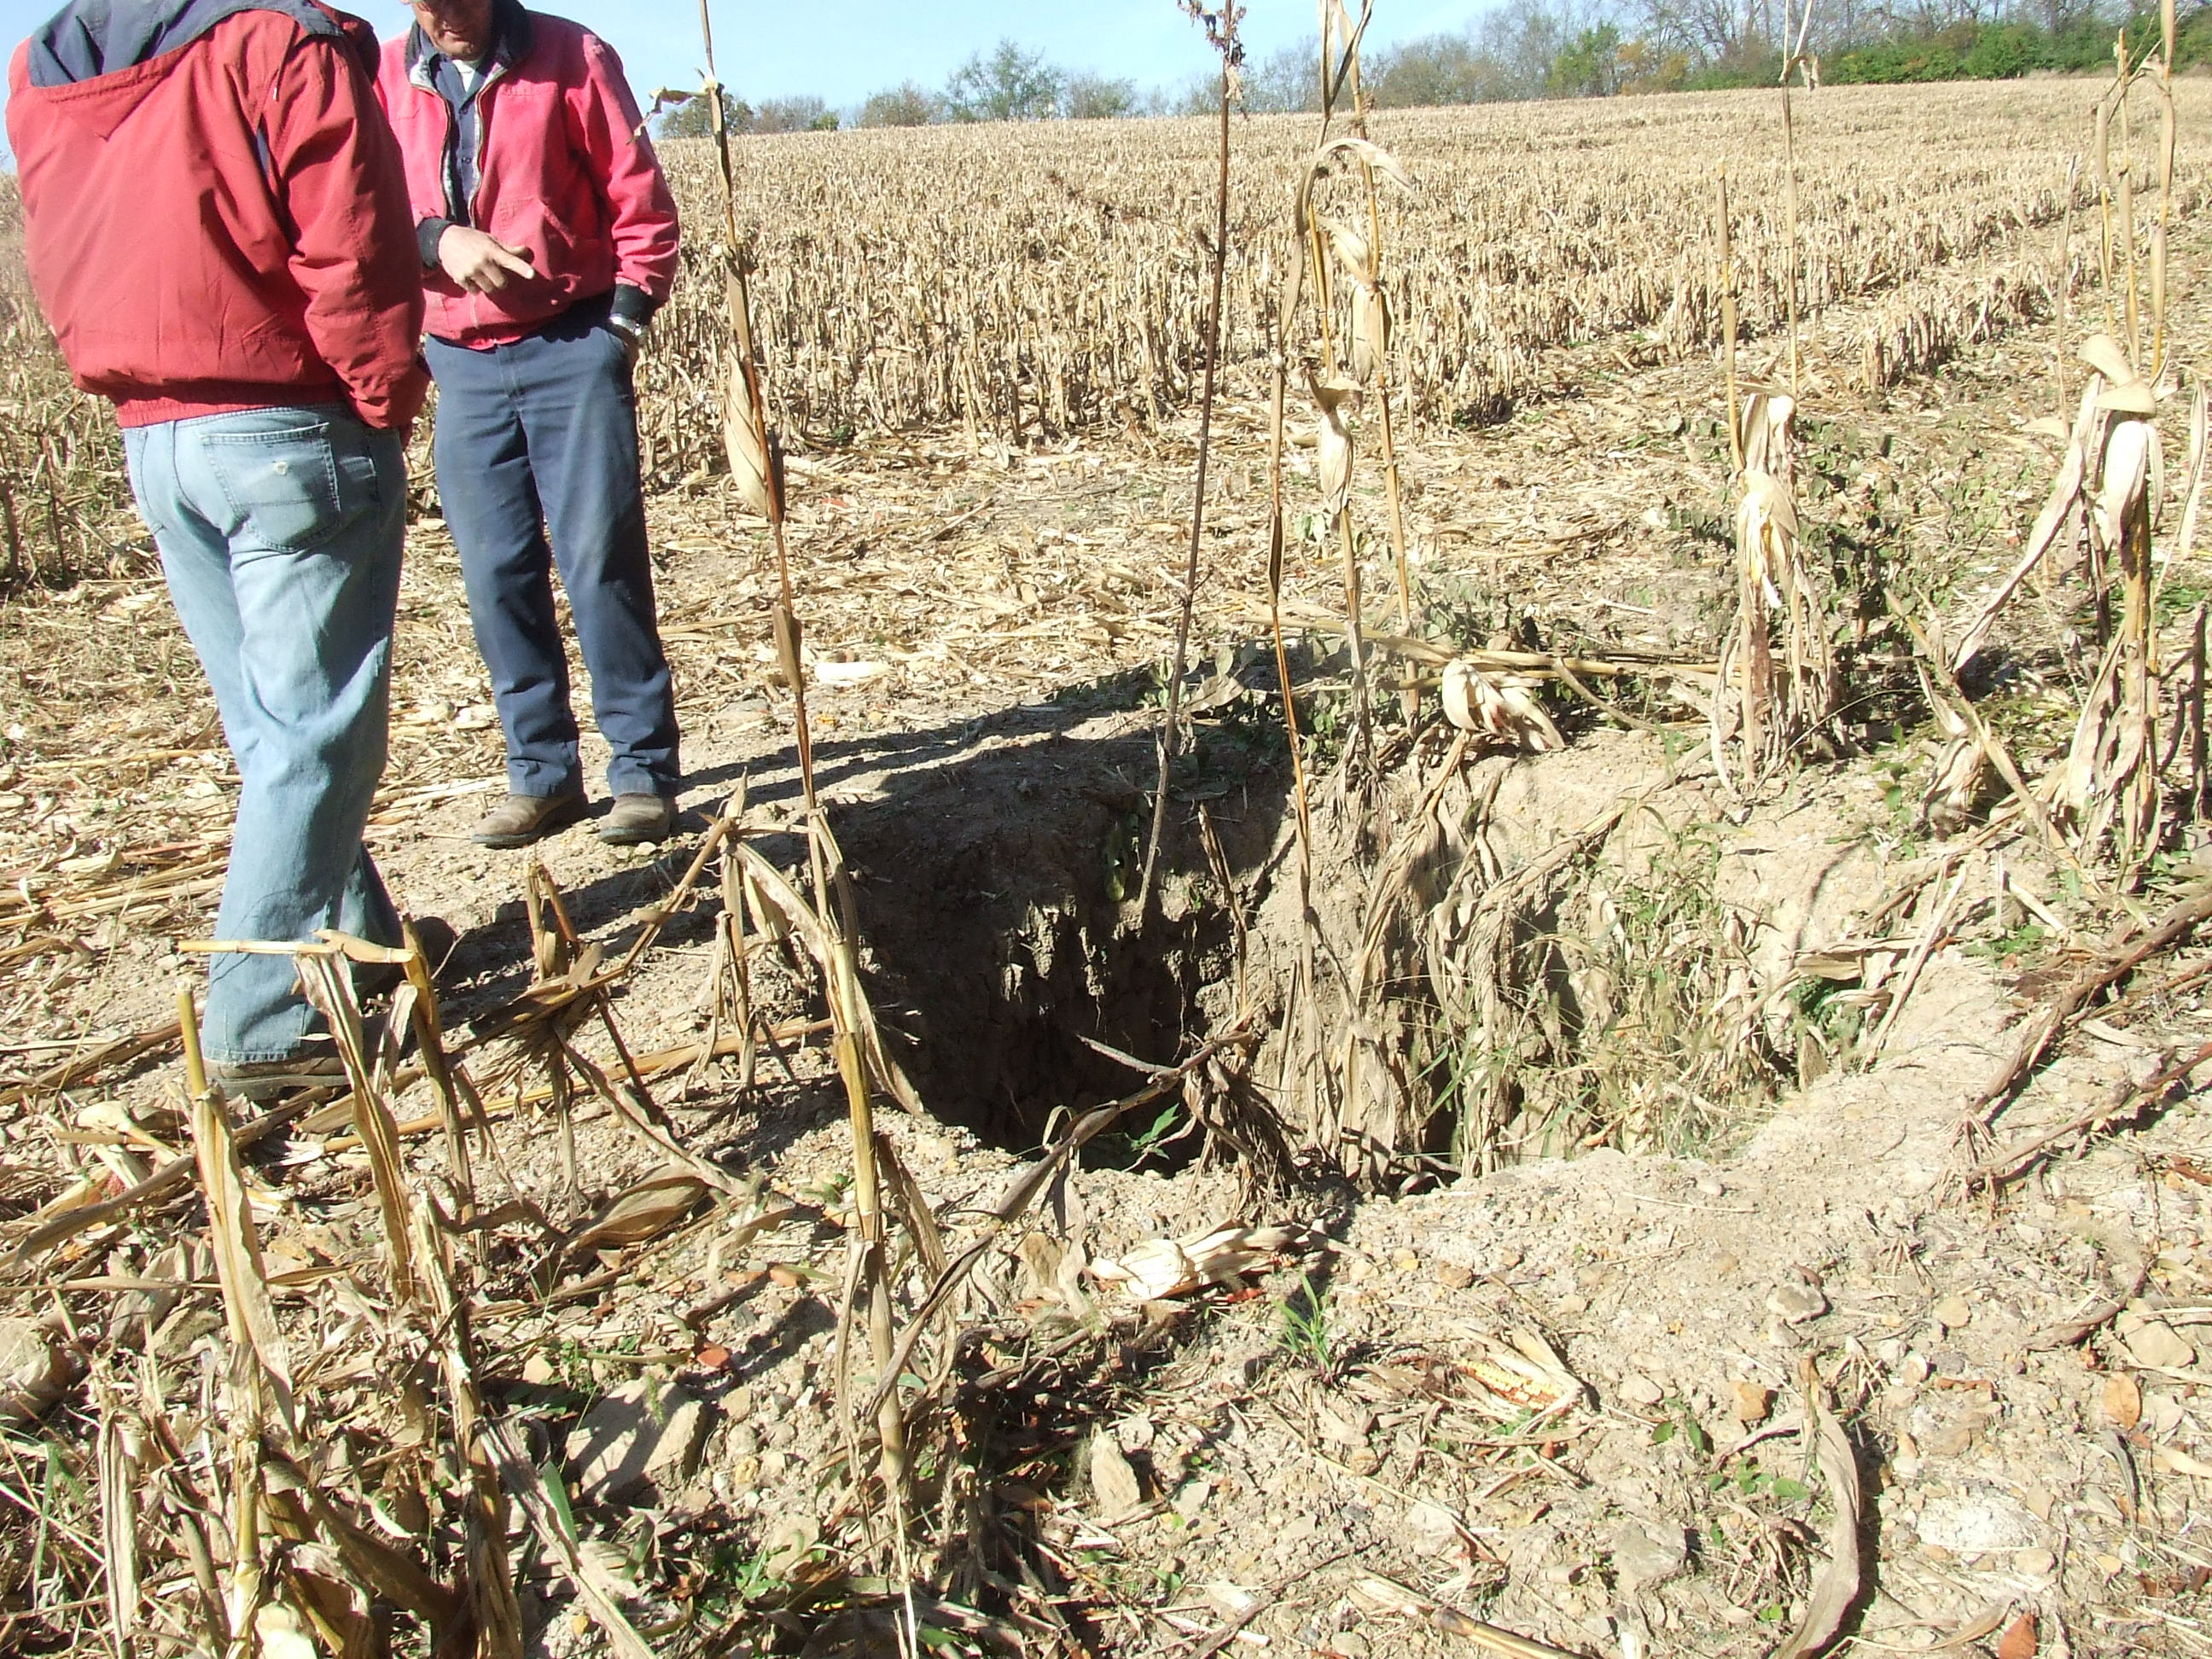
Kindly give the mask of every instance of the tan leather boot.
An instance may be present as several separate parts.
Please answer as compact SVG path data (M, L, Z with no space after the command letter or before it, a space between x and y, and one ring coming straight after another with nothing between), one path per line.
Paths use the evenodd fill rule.
M544 797L509 794L505 800L481 820L471 833L472 842L486 848L503 849L524 847L580 819L586 813L586 801L581 793Z
M609 813L599 823L595 832L604 843L618 846L657 843L665 839L672 830L676 812L674 800L659 794L624 793L617 797Z

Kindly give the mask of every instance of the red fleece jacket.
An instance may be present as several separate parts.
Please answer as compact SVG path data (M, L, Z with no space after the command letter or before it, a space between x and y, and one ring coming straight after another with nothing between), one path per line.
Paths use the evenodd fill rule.
M521 21L526 43L510 63L496 65L476 95L483 131L477 187L467 203L448 201L446 159L453 117L446 100L430 83L425 48L416 33L385 42L376 88L400 144L415 219L452 219L530 253L538 276L489 295L465 291L434 266L424 271L429 333L443 340L480 349L519 340L574 305L623 285L639 289L653 307L668 298L678 259L678 222L673 200L614 51L574 21L532 10Z
M361 52L367 26L331 12L345 33L317 33L276 10L234 12L185 45L112 72L59 85L32 85L26 45L14 55L6 125L18 160L29 275L78 386L112 399L125 426L246 409L318 402L346 402L371 427L403 429L420 410L428 379L416 354L422 313L419 267L399 159Z

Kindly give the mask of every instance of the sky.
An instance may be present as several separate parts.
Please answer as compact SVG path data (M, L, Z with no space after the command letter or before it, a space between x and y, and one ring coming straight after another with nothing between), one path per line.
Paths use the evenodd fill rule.
M1179 85L1212 65L1201 33L1171 0L711 0L717 60L726 85L746 100L814 94L839 108L855 106L872 92L909 79L936 88L968 57L1010 36L1065 69L1133 80L1141 88ZM696 0L554 0L539 7L582 21L615 46L641 100L659 87L696 88L702 65ZM1485 0L1380 0L1370 39L1380 43L1459 27L1484 7ZM1243 31L1255 58L1315 32L1316 14L1312 0L1253 0ZM0 35L8 51L57 9L53 0L0 0ZM342 0L386 34L396 33L408 19L402 0Z

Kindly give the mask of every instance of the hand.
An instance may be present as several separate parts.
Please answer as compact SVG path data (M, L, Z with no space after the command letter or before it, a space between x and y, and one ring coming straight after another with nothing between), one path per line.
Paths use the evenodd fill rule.
M440 264L447 276L465 289L480 293L495 293L517 282L536 278L529 251L509 247L480 229L450 224L441 235L438 246Z
M622 345L629 367L635 370L641 348L642 336L611 321L606 326Z

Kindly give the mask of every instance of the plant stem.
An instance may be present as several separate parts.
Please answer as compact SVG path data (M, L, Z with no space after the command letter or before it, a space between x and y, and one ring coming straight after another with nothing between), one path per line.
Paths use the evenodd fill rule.
M1211 254L1211 282L1204 340L1204 361L1194 496L1182 596L1158 750L1158 771L1152 817L1139 890L1139 915L1148 914L1153 893L1158 859L1166 823L1172 767L1180 737L1181 702L1200 563L1228 241L1231 109L1239 9L1234 0L1226 0L1221 14L1219 46L1222 56L1218 131L1216 220Z

